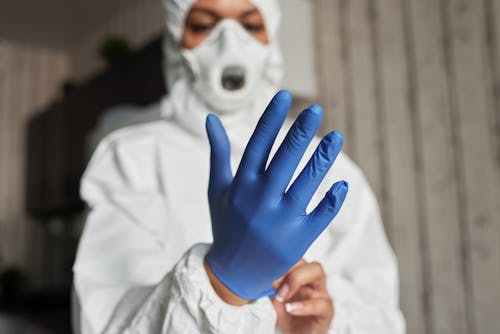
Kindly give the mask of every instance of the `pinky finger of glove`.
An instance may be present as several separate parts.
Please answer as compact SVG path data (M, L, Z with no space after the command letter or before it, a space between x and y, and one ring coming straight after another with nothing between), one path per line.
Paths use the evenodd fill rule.
M335 217L339 211L346 197L348 190L348 183L345 181L339 181L334 184L314 210L309 214L309 218L307 222L308 226L313 229L315 238L324 230Z

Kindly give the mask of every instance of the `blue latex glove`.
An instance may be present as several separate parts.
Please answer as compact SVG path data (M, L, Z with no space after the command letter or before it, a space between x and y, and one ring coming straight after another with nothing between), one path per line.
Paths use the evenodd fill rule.
M273 99L260 119L246 149L234 179L230 165L230 144L226 133L218 118L212 114L207 117L206 126L211 148L211 167L208 194L211 216L214 242L205 259L213 272L224 285L243 299L252 300L275 294L272 283L291 269L303 256L308 248L333 219L339 211L347 193L348 187L345 181L335 183L315 209L307 215L306 208L317 188L335 160L343 145L343 138L341 132L333 131L323 138L307 165L287 191L286 190L307 147L320 125L323 111L319 105L313 105L301 113L293 125L267 168L266 163L276 137L287 115L291 102L291 95L286 91L280 91Z

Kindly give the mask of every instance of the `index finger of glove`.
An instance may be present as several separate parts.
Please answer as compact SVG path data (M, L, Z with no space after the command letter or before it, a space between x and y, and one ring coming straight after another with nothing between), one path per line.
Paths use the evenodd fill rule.
M259 174L263 173L272 147L276 137L280 130L288 113L291 103L291 96L288 91L282 90L276 94L267 107L260 119L248 143L236 175L240 175Z

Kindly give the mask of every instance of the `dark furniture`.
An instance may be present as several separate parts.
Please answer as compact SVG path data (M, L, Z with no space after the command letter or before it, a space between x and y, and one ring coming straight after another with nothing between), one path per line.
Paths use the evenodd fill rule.
M162 40L160 36L144 48L66 95L62 100L56 102L30 120L28 127L27 168L27 193L26 203L29 214L41 220L56 216L60 217L81 212L83 206L78 193L79 181L87 162L86 151L86 137L90 130L95 127L98 117L108 108L122 104L146 105L158 100L166 93L162 70Z

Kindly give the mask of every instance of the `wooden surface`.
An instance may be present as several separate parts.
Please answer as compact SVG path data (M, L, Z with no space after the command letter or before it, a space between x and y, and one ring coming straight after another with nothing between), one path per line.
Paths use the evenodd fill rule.
M2 269L7 266L14 265L21 267L29 275L42 269L37 267L43 254L37 246L41 233L39 224L33 224L25 215L25 197L26 127L28 119L36 114L48 102L59 96L61 83L66 79L68 71L68 64L67 59L61 51L9 42L3 42L1 46L3 50L0 72L0 265Z
M317 0L316 7L318 66L321 100L329 111L327 127L344 130L347 142L346 151L362 166L379 198L388 234L399 260L401 304L407 320L408 333L500 333L500 200L500 1L493 0Z

